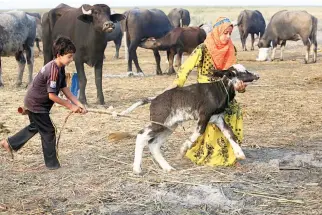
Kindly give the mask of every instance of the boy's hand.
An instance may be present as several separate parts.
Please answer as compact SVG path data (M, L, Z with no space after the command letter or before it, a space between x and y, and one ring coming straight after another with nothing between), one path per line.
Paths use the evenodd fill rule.
M74 113L81 113L81 107L77 106L73 104L71 104L70 110Z
M79 106L80 110L81 115L82 114L86 114L88 111L84 105L82 104Z

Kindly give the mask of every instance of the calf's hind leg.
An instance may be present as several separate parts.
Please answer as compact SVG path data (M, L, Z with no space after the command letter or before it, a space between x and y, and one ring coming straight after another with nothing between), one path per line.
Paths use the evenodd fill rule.
M149 140L153 138L153 137L151 134L151 126L149 126L139 132L136 139L135 152L135 156L133 166L133 172L136 174L140 174L142 171L141 166L142 162L143 150L146 145L147 145Z
M173 132L168 129L165 129L155 134L155 137L149 140L148 143L150 151L153 157L164 171L166 172L170 172L172 170L176 170L171 166L170 166L163 156L160 150L160 148L162 145L166 140L169 135Z

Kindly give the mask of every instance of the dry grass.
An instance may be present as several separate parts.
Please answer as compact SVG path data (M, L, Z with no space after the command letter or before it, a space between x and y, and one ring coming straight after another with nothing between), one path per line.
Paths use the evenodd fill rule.
M291 42L286 46L285 61L279 61L259 63L254 60L257 52L239 52L238 56L240 63L260 74L261 78L258 82L251 84L245 94L240 94L236 97L244 109L245 137L244 146L247 160L238 167L220 168L197 166L186 160L175 160L176 154L183 140L189 135L191 122L184 124L185 130L179 127L163 148L164 156L178 170L168 174L163 173L146 149L143 161L144 176L135 176L131 174L134 151L134 137L117 142L111 142L107 140L109 134L116 131L128 132L135 134L143 127L148 119L148 106L137 109L132 115L136 119L116 118L106 114L90 113L84 116L73 114L69 119L62 134L59 146L59 152L62 168L55 171L48 171L43 165L43 156L38 134L26 144L23 149L15 154L15 161L10 161L4 151L0 151L0 212L7 214L320 214L322 197L321 178L322 157L321 140L322 105L320 99L322 95L321 53L316 64L303 64L304 49L300 43ZM156 76L154 59L151 51L138 50L140 64L147 77L123 78L104 78L103 82L106 106L95 105L96 97L93 68L86 67L88 82L86 94L91 108L106 110L111 105L117 112L125 109L134 102L143 97L156 95L173 81L173 76ZM22 104L26 90L22 88L16 89L14 83L17 75L14 57L2 57L5 88L0 88L0 138L12 135L28 123L28 119L16 113L17 107ZM107 60L104 64L104 74L123 74L127 71L125 59L113 60L114 48L110 43L106 52ZM220 15L237 16L241 8L200 8L191 10L192 15L202 14L213 19ZM69 111L55 106L52 111L52 117L59 130ZM266 18L281 8L261 8ZM43 60L42 56L35 58L35 73L40 70ZM322 17L321 8L306 8L320 19ZM238 49L242 49L236 30L233 37ZM162 53L162 69L166 70L165 54ZM67 70L72 73L76 69L72 64ZM189 83L194 82L195 74L189 76ZM24 81L28 80L25 73ZM125 53L122 46L121 53Z

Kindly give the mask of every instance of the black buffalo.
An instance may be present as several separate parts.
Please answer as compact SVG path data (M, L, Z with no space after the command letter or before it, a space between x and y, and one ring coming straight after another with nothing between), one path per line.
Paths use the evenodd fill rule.
M74 8L64 4L62 4L58 7L53 9L43 16L42 24L43 32L44 64L53 59L52 48L53 40L57 38L60 35L67 36L72 40L76 47L76 52L74 58L75 63L79 79L80 89L80 95L79 100L83 103L87 103L85 92L87 81L84 69L84 63L94 68L95 72L95 81L97 89L97 99L100 104L104 104L104 99L102 87L102 71L104 52L107 42L106 32L112 32L115 27L114 23L125 18L120 14L115 14L111 15L110 7L104 4L89 5L85 4L78 8Z
M126 40L128 51L128 76L133 75L132 68L132 61L134 61L138 74L143 74L142 70L139 65L136 50L139 45L141 41L147 38L153 37L157 39L162 37L168 33L173 27L170 22L168 18L164 12L158 9L133 9L125 12L126 18L123 22L124 27L126 34L125 38ZM156 70L157 74L162 74L160 63L161 58L158 50L153 50L157 65Z
M256 10L243 10L238 17L237 24L239 30L241 42L242 42L242 47L244 51L247 51L246 44L246 40L248 36L248 34L251 34L251 50L254 50L254 40L255 40L254 36L255 34L259 36L261 38L263 35L265 31L266 25L264 18L260 11Z
M189 26L190 22L190 14L188 10L181 8L175 8L171 10L168 15L169 19L174 27L185 27Z

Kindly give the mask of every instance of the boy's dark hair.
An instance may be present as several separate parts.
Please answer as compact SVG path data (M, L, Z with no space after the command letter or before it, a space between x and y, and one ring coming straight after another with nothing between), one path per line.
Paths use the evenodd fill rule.
M74 53L76 52L76 48L72 41L67 37L63 36L60 36L54 41L52 50L53 52L54 57L56 58L58 54L62 56L70 53Z

